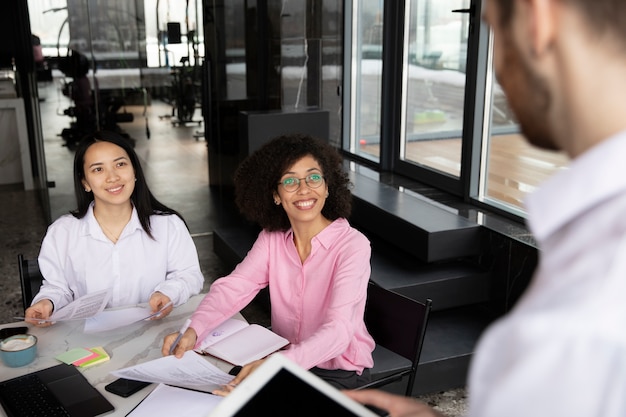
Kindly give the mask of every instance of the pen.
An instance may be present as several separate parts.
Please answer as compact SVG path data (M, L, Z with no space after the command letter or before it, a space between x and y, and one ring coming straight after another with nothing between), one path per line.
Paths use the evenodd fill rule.
M30 322L35 322L38 324L43 324L47 322L54 323L55 321L56 320L46 319L28 318L24 317L16 316L12 319L19 320Z
M180 340L186 331L189 327L191 323L191 319L187 319L182 327L179 332L179 333L171 346L169 350L169 355L173 354L174 351Z
M167 303L156 312L151 314L145 319L143 320L148 320L154 317L160 317L164 310L173 305L173 303L174 302L170 301Z

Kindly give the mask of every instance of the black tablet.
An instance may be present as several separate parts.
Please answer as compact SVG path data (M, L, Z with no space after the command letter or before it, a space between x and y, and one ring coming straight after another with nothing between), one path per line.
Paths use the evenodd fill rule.
M379 417L370 410L345 395L340 391L320 378L295 364L279 353L273 355L258 368L238 386L212 411L211 416L224 417L249 417L263 415L281 416L318 417L324 415L336 417Z

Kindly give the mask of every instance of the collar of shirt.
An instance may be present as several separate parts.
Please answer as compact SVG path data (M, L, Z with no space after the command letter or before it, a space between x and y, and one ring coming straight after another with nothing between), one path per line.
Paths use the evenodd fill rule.
M312 241L318 241L326 250L333 244L336 239L338 235L342 234L349 225L346 219L342 218L338 218L325 228L312 239ZM285 241L293 241L293 229L289 229L285 234Z
M554 175L542 184L540 188L528 196L525 202L528 214L528 224L536 239L540 242L582 213L612 196L626 191L626 164L624 160L626 153L626 130L607 139L588 150L570 163L569 167Z
M81 231L81 235L90 235L94 238L109 241L109 240L105 235L95 217L93 211L94 203L92 202L83 220ZM129 222L120 236L120 240L123 235L130 233L138 229L142 229L135 206L133 209Z

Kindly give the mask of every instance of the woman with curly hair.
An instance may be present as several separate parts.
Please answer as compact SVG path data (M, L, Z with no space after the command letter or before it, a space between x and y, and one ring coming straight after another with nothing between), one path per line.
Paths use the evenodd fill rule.
M304 368L310 370L338 388L355 388L369 381L369 370L373 365L372 353L375 343L366 329L363 318L370 271L371 244L364 235L350 226L347 220L351 209L351 195L347 173L342 170L342 159L338 152L326 142L304 135L285 135L273 139L243 161L235 173L236 203L246 218L259 224L263 229L245 258L231 274L215 281L206 296L191 317L191 325L175 347L174 354L180 358L186 350L200 347L203 340L212 330L246 306L262 288L269 287L272 330L291 342L281 353ZM224 396L264 361L260 359L244 366L232 383L215 393ZM164 338L163 354L167 356L176 337L176 332Z

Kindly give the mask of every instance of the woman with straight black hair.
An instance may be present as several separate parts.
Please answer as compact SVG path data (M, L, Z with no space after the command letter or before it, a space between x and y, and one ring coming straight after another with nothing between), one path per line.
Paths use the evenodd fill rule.
M156 199L149 189L138 156L127 140L112 132L100 131L83 139L77 148L74 161L74 185L77 202L77 209L57 219L49 228L43 240L38 262L45 281L26 313L26 319L40 326L50 325L44 321L57 309L86 294L106 289L111 290L107 308L148 302L154 312L162 310L156 318L166 317L175 306L185 303L190 296L201 292L203 281L195 246L182 216Z

